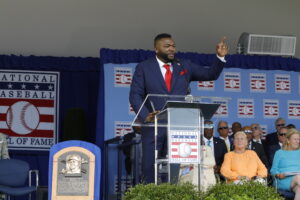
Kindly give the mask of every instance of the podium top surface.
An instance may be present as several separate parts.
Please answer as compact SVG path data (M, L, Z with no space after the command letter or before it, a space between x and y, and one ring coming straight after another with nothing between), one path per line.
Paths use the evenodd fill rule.
M146 97L133 121L132 126L154 126L154 121L153 123L149 122L145 123L145 120L148 114L156 111L160 114L164 112L168 109L176 108L197 109L201 110L201 114L204 119L211 119L211 118L219 107L219 104L212 103L215 101L227 99L231 98L211 97L202 97L187 95L188 96L182 95L159 95L151 94Z

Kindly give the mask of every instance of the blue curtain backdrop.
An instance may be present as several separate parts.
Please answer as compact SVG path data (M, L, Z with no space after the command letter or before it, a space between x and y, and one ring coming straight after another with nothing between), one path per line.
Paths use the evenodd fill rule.
M234 54L226 56L227 63L226 63L225 67L230 68L252 69L271 70L300 71L300 60L296 58L288 58L277 56L269 56L247 55L236 55ZM134 63L138 63L151 57L154 56L154 51L138 50L114 50L104 48L100 50L101 64L110 63L119 64ZM188 53L178 52L177 55L178 58L182 58L189 59L193 62L202 65L209 65L215 55L213 54L208 54Z
M99 73L100 65L99 58L60 57L21 56L9 55L0 55L0 69L13 70L26 70L49 71L56 71L60 72L60 88L59 123L59 137L62 138L63 132L62 125L67 110L71 108L80 108L84 110L86 118L86 123L87 131L86 129L87 138L89 138L89 142L95 143L96 112L98 88L102 87L99 83ZM40 185L48 185L48 171L49 151L10 151L11 157L24 160L30 163L31 169L38 169L40 172Z

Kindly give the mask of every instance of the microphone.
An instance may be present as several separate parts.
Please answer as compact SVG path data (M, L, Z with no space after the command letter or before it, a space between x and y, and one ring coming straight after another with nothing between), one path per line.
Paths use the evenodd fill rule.
M189 80L185 72L184 77L185 75L185 79L188 85L187 91L187 95L190 95L191 93L190 81ZM174 61L177 65L181 67L181 71L186 71L186 70L182 65L180 61L181 60L175 57L173 60L173 63Z

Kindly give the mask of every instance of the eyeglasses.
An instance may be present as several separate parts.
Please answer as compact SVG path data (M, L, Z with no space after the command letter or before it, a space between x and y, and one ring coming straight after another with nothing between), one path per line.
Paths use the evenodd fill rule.
M247 134L251 134L253 132L250 130L245 130L243 131Z
M222 130L228 129L228 127L220 127L217 129Z
M281 136L285 136L287 134L285 133L280 133L277 135Z
M285 126L285 124L276 124L277 127Z

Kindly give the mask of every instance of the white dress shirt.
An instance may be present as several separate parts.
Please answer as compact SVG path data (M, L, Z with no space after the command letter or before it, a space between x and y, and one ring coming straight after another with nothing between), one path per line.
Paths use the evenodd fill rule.
M219 138L223 140L224 140L225 143L227 148L228 152L230 151L230 142L229 137L226 137L226 139L221 136Z
M171 62L167 63L162 62L156 55L156 59L159 65L163 78L165 79L165 75L167 70L166 69L164 66L166 64L170 65L170 71L173 72L173 67Z

